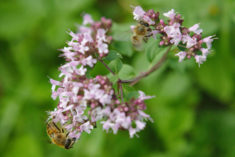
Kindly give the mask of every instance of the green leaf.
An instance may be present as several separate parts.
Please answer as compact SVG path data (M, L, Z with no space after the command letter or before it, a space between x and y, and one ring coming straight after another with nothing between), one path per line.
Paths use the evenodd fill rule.
M118 73L121 69L123 64L121 60L118 58L116 59L111 61L108 66L109 66L114 73Z
M184 51L186 50L186 48L181 46L177 46L179 50Z
M136 75L135 74L133 67L129 66L131 65L124 64L118 75L119 75L120 79L127 80L132 78Z
M150 39L146 45L145 48L146 56L149 62L152 62L155 57L160 51L159 52L160 48L159 49L158 44L156 40L154 39Z
M121 41L114 41L112 45L115 50L119 53L126 56L131 57L133 55L132 44L131 42Z
M124 97L126 101L128 101L133 98L137 98L139 95L138 91L134 88L128 85L123 85Z
M113 33L112 36L115 41L130 41L131 35L132 33L131 32L130 25L132 25L128 23L124 24L118 24L114 23L112 29Z
M108 54L105 58L105 60L110 61L111 61L118 58L122 58L121 54L114 50L110 50Z
M117 83L118 79L119 79L118 76L119 75L114 75L110 73L107 75L107 76L110 81L114 84Z
M127 101L133 98L138 98L139 94L138 91L131 91L133 92L128 92L125 96L125 98Z

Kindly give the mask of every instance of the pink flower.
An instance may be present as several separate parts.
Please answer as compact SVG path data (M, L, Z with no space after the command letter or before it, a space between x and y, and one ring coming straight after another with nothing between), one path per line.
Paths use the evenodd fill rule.
M84 26L80 26L78 29L80 33L86 33L91 34L92 33L92 29L89 27Z
M195 59L199 66L200 68L200 64L202 64L205 60L206 62L206 56L201 55L197 55L196 54Z
M137 120L135 121L137 130L141 130L144 129L144 128L146 124L147 123Z
M84 53L90 49L88 48L90 47L86 46L87 40L83 40L79 46L78 44L78 49L77 50L83 54L86 54Z
M140 117L140 119L147 119L151 120L151 117L147 114L140 110L138 110L138 113Z
M89 121L85 123L80 126L81 131L84 131L87 132L89 135L92 129L93 129L93 125L91 125Z
M77 130L73 130L75 131L70 132L68 136L72 138L74 138L79 139L81 135L81 132L78 132Z
M175 16L176 15L174 9L172 9L166 13L163 13L163 15L171 19L173 19Z
M151 32L154 39L156 39L156 35L160 32L156 30L152 30L152 32Z
M103 129L107 131L105 132L108 132L110 128L113 129L114 134L117 133L117 129L115 129L114 125L116 125L109 120L106 121L102 121L101 124L103 124Z
M93 67L93 65L98 61L91 56L88 56L88 57L82 60L81 59L81 64L85 66L86 65L91 66L89 67Z
M107 41L106 38L106 34L105 36L106 32L104 29L98 29L97 32L96 39L99 41Z
M203 42L206 43L208 49L211 49L211 44L212 46L211 42L212 43L214 39L212 38L215 36L209 36L205 38L204 37Z
M142 101L156 97L154 96L146 96L144 92L142 91L137 91L139 92L139 96L138 99Z
M85 45L87 42L93 42L93 39L90 32L86 32L88 33L83 33L83 39L85 41L83 41Z
M166 26L164 27L164 31L165 31L168 37L173 38L169 41L175 45L178 45L182 38L180 28L180 24L178 23L174 23L174 24L170 26Z
M149 16L145 15L143 17L143 21L147 22L149 25L154 25L155 23Z
M179 58L179 62L182 62L186 56L186 52L182 51L178 53L174 56L178 56Z
M137 131L135 131L137 130L131 127L129 129L129 134L131 138L133 138Z
M96 46L100 55L103 56L101 55L106 54L110 51L108 51L108 45L105 43L107 40L105 33L107 32L103 29L99 29L98 28L96 37L97 43L97 45Z
M91 121L94 122L95 122L102 119L104 116L105 115L104 112L101 107L96 107L96 108L92 110L91 115Z
M193 32L197 34L201 34L203 30L201 29L199 29L199 24L197 24L193 25L193 26L189 28L189 31Z
M110 104L111 102L112 96L107 94L103 94L99 99L100 103L103 105Z
M52 85L52 92L54 92L56 87L56 86L60 86L61 84L61 82L51 79L50 78L50 82Z
M108 45L102 42L98 42L97 45L98 50L99 54L103 55L101 54L107 54L109 52L108 49Z
M72 50L74 49L71 47L64 47L64 48L60 50L65 53L61 56L64 56L69 59L72 60L74 60L74 56L75 54Z
M182 40L183 43L186 43L186 48L190 48L195 45L197 44L197 39L193 37L191 37L188 35L183 35Z
M82 66L77 70L76 69L76 73L81 76L85 75L85 74L87 70L87 69Z
M136 6L133 12L134 18L136 20L141 20L143 17L145 13L145 11L141 8L143 7L137 6Z
M202 55L205 56L206 56L210 53L209 50L210 49L203 48L199 49L202 51Z
M83 17L83 25L91 24L95 23L94 22L90 15L89 14L85 14Z
M79 37L78 34L75 33L71 31L70 33L69 31L69 35L72 37L72 41L75 41L73 40L78 41Z

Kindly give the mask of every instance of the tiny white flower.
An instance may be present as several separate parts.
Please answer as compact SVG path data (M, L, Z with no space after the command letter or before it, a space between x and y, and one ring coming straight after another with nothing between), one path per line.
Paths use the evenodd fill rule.
M149 99L156 97L154 96L146 96L144 92L139 90L139 92L138 90L139 95L138 99L143 100L141 101Z
M206 43L208 49L211 49L211 44L212 46L211 42L212 43L214 39L213 37L215 36L209 36L205 38L204 37L203 42Z
M95 23L94 22L92 18L91 15L87 14L86 13L83 17L83 25Z
M130 126L129 131L130 137L133 138L137 131L135 130L137 129L135 129L131 127Z
M186 48L190 48L196 44L197 44L197 39L193 37L193 38L188 35L183 35L182 40L183 43L186 43Z
M182 51L174 55L177 56L179 57L179 62L182 62L186 56L186 52Z
M197 34L201 34L203 30L201 29L199 29L199 24L197 24L193 25L193 26L189 28L189 31L193 32Z
M85 123L80 126L81 131L84 131L87 132L89 135L92 129L93 129L93 125L91 125L89 121Z
M141 8L143 7L137 6L136 6L133 12L134 18L136 20L141 20L143 17L145 13L145 11Z
M203 48L199 49L202 51L202 55L205 56L206 56L210 53L209 49Z
M141 130L144 129L144 128L146 124L147 123L137 120L135 121L137 129L137 130Z
M182 38L181 32L180 29L180 24L178 23L174 23L174 24L170 26L166 26L164 27L164 31L165 31L168 37L172 38L170 42L174 44L174 45L178 45Z
M163 15L171 19L173 19L174 18L176 14L174 10L175 9L172 9L166 13L163 13Z
M195 59L199 66L200 68L200 64L202 64L205 60L206 62L206 56L201 55L197 55L196 54Z
M143 21L147 22L149 25L154 25L156 23L148 16L143 16Z
M54 92L56 87L57 86L61 86L63 84L61 82L51 79L50 78L50 82L52 85L52 92Z
M77 74L81 76L85 75L85 74L87 70L87 69L82 66L78 69Z

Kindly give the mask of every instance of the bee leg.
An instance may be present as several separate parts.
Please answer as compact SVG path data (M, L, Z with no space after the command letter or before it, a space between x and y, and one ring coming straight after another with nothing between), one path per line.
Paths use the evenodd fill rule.
M147 43L148 39L149 38L145 36L143 39L144 42Z
M151 34L150 34L145 37L151 37L153 35Z
M147 36L147 38L152 36L154 34L151 33L147 35L145 35L146 38Z

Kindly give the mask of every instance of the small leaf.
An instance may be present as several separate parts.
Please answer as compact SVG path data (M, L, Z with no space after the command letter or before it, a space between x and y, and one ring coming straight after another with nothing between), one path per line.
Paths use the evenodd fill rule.
M136 75L135 74L133 67L129 66L131 65L124 64L118 75L119 75L120 79L127 80L132 78Z
M118 73L121 69L123 64L121 60L118 58L116 59L111 61L108 66L109 66L114 73Z
M108 54L105 58L107 61L111 61L118 58L122 58L121 54L114 50L110 50Z
M126 56L131 57L133 54L132 46L131 42L121 41L114 41L112 45L115 50L119 53Z
M154 39L150 39L152 40L149 40L145 47L147 48L145 48L146 56L149 62L152 62L155 57L159 52L159 48L156 40Z
M139 94L138 91L131 91L133 92L128 92L125 97L125 98L127 101L133 98L138 98Z
M107 75L107 76L110 81L114 84L118 81L119 77L118 79L118 75L114 75L110 73Z
M136 91L136 89L132 87L131 87L128 85L123 85L124 95L125 100L128 101L133 98L137 98L139 95L138 91Z
M177 46L179 50L184 51L186 50L186 48L181 46Z

